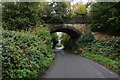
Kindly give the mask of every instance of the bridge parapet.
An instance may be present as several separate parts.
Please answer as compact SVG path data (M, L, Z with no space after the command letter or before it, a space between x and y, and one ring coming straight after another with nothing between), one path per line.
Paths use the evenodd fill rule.
M70 29L79 33L85 34L86 33L87 25L88 24L45 24L45 26L49 29L50 29L51 32L59 29Z
M88 18L86 17L80 17L76 18L67 18L65 22L65 24L87 24L88 22Z
M62 22L60 21L61 22L55 21L48 20L51 18L45 19L47 18L43 18L43 20L44 20L46 24L86 24L90 21L87 20L90 20L86 17L79 17L75 18L64 18Z

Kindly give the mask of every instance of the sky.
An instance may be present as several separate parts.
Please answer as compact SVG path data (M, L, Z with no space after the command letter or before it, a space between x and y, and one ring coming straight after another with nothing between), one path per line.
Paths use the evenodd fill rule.
M89 1L87 0L74 0L73 2L74 4L79 2L83 2L81 3L85 4Z
M47 0L45 1L52 2L50 1L57 2L73 2L71 3L72 5L78 3L86 4L88 2L95 2L97 0Z
M70 1L73 1L74 5L75 3L82 2L84 4L87 3L89 0L46 0L51 2L51 1L57 1L57 2L70 2ZM91 0L90 1L91 1Z

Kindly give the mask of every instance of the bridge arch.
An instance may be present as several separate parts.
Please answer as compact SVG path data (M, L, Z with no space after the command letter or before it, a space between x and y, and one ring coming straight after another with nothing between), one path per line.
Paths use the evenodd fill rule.
M73 27L74 26L56 26L58 27L54 27L54 28L50 30L50 33L59 32L63 32L67 34L72 38L76 39L83 33L81 32Z
M70 37L69 41L68 41L66 46L64 47L67 49L72 49L74 46L76 41L80 36L82 33L83 32L81 32L77 29L72 26L54 26L54 28L51 28L50 31L51 34L57 32L63 32L69 35ZM53 44L55 44L54 42Z

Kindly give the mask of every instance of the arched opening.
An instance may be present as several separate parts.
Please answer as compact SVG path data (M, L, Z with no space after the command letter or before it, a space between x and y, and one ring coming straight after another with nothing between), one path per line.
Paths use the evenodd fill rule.
M76 41L79 37L81 34L81 32L76 29L72 27L56 27L58 28L53 28L55 29L51 30L51 34L55 37L58 36L60 37L55 40L55 38L53 38L53 48L57 48L58 46L58 48L64 46L64 49L72 49ZM60 41L63 43L59 44L61 43L59 42L61 38L60 38L61 36L63 40ZM58 39L59 39L59 40L58 41Z
M67 34L63 32L54 32L56 33L52 33L53 41L54 45L53 43L53 48L58 49L65 49L67 45L68 41L69 43L70 35Z

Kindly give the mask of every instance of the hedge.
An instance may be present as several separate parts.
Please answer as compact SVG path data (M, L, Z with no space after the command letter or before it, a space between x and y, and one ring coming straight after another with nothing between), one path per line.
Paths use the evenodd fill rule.
M83 55L82 56L90 59L98 62L103 64L113 70L119 74L120 74L120 61L116 60L112 60L108 58L103 56L104 55L100 55L91 53L86 53Z
M3 38L3 42L2 59L2 78L5 79L9 79L9 80L13 78L20 78L24 79L29 78L36 78L40 76L49 66L52 62L54 58L55 54L52 52L51 39L50 34L47 30L42 27L40 27L35 31L31 31L33 32L27 31L13 31L3 30L3 34L2 32ZM46 44L50 43L49 44L49 45Z

